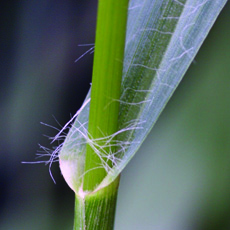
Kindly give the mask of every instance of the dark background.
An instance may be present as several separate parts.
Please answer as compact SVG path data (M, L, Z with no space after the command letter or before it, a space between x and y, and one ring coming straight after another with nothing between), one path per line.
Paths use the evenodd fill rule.
M55 185L49 175L48 167L41 164L22 164L21 161L35 161L35 154L39 149L38 143L51 149L50 141L43 135L54 136L57 130L41 125L40 121L60 129L59 123L63 126L79 108L90 86L93 54L88 54L76 63L74 61L90 47L78 47L79 44L94 43L97 0L68 1L40 1L6 1L2 3L0 15L1 30L0 95L0 148L0 230L29 229L38 230L42 229L53 230L72 229L73 219L74 195L61 176L57 163L53 163L52 170L56 183ZM125 170L122 176L119 194L115 229L120 230L130 229L185 230L225 230L230 229L230 64L230 6L228 2L179 87L151 133L140 150Z

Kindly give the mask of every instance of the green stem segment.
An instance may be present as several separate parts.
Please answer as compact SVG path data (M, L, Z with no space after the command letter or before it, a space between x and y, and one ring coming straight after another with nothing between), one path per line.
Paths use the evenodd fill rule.
M116 205L117 194L119 182L119 177L108 186L100 190L80 196L76 195L75 200L75 207L74 226L74 230L111 230L113 229L115 213Z
M128 0L99 0L95 48L91 96L89 120L88 129L89 137L92 141L87 144L85 162L85 175L83 181L83 191L93 191L106 175L106 171L104 166L111 167L112 163L109 158L109 154L115 151L115 146L111 147L111 143L105 143L105 138L114 133L117 132L118 123L119 103L124 53L126 28L128 7Z
M97 187L106 175L106 171L104 166L111 167L112 163L109 158L109 154L114 153L116 150L113 140L108 141L107 137L117 132L118 125L119 103L122 74L124 52L128 5L128 0L99 0L95 48L90 108L88 131L89 140L86 148L85 165L82 189L76 193L74 224L74 230L113 230L117 193L119 182L119 177L106 187L99 189Z

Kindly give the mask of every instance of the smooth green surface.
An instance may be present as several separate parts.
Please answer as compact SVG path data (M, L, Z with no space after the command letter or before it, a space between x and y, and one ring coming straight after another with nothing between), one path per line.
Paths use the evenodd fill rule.
M77 195L75 195L75 202L74 219L74 225L73 230L78 230L82 229L81 230L85 229L85 200L81 197Z
M115 151L115 146L109 146L111 142L103 138L117 132L118 126L119 103L122 73L123 61L125 42L126 26L127 22L128 0L99 0L98 9L96 36L92 83L90 109L88 129L88 133L89 139L86 150L83 189L87 191L92 191L102 180L106 175L106 173L113 165L112 161L106 157Z
M124 53L127 17L128 9L128 0L100 0L98 4L98 11L93 73L91 96L89 116L87 136L87 144L86 148L83 181L81 189L76 192L74 230L78 230L82 229L89 230L112 230L114 225L115 212L118 186L119 182L119 176L114 182L103 188L95 191L95 187L101 182L114 163L112 158L106 158L116 150L116 143L114 138L108 139L107 137L117 132L118 126L119 101L122 76L123 59Z
M108 186L98 191L83 195L75 195L75 207L74 226L74 230L112 230L114 226L114 222L116 206L117 194L119 183L119 176L115 181Z

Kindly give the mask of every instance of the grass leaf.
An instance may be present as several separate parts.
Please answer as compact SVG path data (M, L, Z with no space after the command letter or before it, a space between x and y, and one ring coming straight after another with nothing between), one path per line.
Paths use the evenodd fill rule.
M98 188L104 187L114 181L137 151L154 124L178 85L195 56L221 10L227 1L225 0L180 0L131 0L129 5L128 22L126 40L125 56L123 66L123 74L121 91L119 119L118 123L119 131L113 135L109 135L108 139L116 137L119 146L113 156L116 160L116 163L101 183ZM79 187L79 177L83 175L84 159L79 164L79 158L84 156L86 140L89 108L90 92L86 99L88 103L82 108L65 141L59 157L66 160L70 158L77 162L78 168L73 164L72 166L77 173L71 176L71 180Z

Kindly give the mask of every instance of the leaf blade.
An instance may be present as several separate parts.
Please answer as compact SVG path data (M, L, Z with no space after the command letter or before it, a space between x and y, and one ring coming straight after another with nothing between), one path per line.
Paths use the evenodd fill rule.
M123 112L127 118L120 122L120 129L123 129L128 120L133 120L134 117L127 115L127 110L130 109L129 114L134 113L131 108L124 107L133 107L132 103L145 102L140 104L139 114L136 114L136 125L141 127L128 132L128 136L120 138L131 143L126 149L124 157L114 169L105 179L100 186L104 186L114 180L125 167L134 155L150 131L178 85L199 49L218 15L226 2L225 0L215 1L187 0L189 1L167 1L157 2L158 4L154 5L156 1L151 5L151 1L145 1L145 4L140 11L140 15L145 14L145 17L160 9L165 3L170 9L169 5L177 4L181 12L180 16L176 15L171 15L172 11L168 10L161 13L166 20L178 20L174 31L161 30L149 27L147 19L145 28L150 29L156 33L167 36L172 33L165 52L158 51L162 56L158 66L144 64L146 60L134 62L136 56L139 54L138 47L132 44L134 50L130 51L127 43L124 64L123 87L122 92L127 91L130 87L129 83L125 83L132 74L132 68L140 67L145 69L145 76L151 75L155 70L155 75L152 79L150 87L146 88L141 88L143 85L137 87L135 90L141 92L146 91L144 96L139 100L130 101L130 106L121 104L121 111L126 109L126 112ZM134 17L129 15L128 28ZM133 33L128 31L127 40ZM124 69L127 61L129 70ZM133 53L130 58L126 53ZM158 40L158 45L162 42ZM144 42L140 41L142 46Z
M122 89L122 96L120 102L120 109L119 122L120 132L115 134L121 142L121 150L118 150L119 156L117 163L108 174L97 189L104 187L111 183L121 172L137 151L155 123L157 119L175 90L199 49L217 17L227 0L189 0L185 1L173 0L156 1L148 0L131 0L129 5L128 24L126 38L126 46L123 70ZM87 123L89 107L89 102L81 112L73 125L77 129L82 129L87 130ZM140 79L132 79L133 75L147 80L142 85ZM77 134L79 139L82 138L82 134ZM64 143L63 149L66 148ZM86 124L83 128L82 124Z

